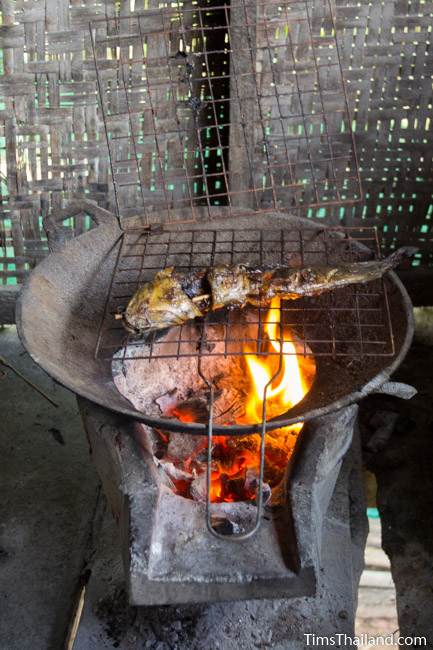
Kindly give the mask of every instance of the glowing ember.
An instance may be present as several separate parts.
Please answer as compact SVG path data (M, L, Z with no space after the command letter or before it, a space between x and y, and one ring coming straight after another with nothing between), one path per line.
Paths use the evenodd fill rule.
M281 332L279 299L274 299L266 317L264 327L269 352L278 353L258 356L246 349L245 364L250 378L246 400L245 414L234 422L225 422L231 424L261 423L263 415L263 399L266 386L266 420L284 413L301 401L312 386L316 370L313 357L299 354L289 329ZM211 501L216 502L246 501L255 499L260 467L260 447L261 439L259 435L239 436L215 436L213 440L211 486ZM302 422L270 432L266 436L264 480L269 490L277 487L283 479L287 465L302 427ZM186 466L193 478L188 490L179 491L186 497L205 499L206 447L200 447L201 454L197 453L187 461ZM176 406L171 413L184 422L198 421L196 408Z

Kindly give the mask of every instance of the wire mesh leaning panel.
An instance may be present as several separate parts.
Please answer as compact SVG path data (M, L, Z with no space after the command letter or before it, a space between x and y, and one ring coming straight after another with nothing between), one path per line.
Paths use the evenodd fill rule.
M48 200L48 210L57 209L74 197L83 195L114 212L114 199L98 95L95 69L89 35L89 21L119 11L126 12L126 6L113 3L80 3L58 0L42 3L36 11L33 3L18 0L1 6L2 24L0 55L1 89L4 105L0 121L1 196L0 225L0 283L21 282L28 272L48 251L40 217L45 214L41 200ZM351 206L307 208L304 216L317 217L327 224L377 226L383 229L382 245L388 252L401 245L417 245L421 250L412 260L412 265L432 266L432 141L433 105L430 100L430 74L431 8L429 3L394 0L377 3L361 0L355 4L336 0L337 37L352 111L365 199ZM316 0L312 12L312 29L318 46L331 32L325 28L321 36L321 26L329 12L327 5ZM133 205L132 192L120 200L121 206ZM70 230L79 235L83 226L71 223ZM106 51L100 51L100 63L107 64ZM109 69L104 69L104 83L108 83ZM145 6L157 6L156 0L149 0ZM103 22L98 29L100 36L106 28Z
M315 0L255 1L235 0L229 4L185 3L182 8L153 10L140 14L93 21L90 28L101 106L109 149L118 213L123 217L144 213L149 221L197 220L197 206L227 205L231 217L241 208L256 212L349 202L360 199L359 176L330 2L321 3L318 11Z
M159 332L150 333L145 338L128 334L117 317L124 309L132 295L161 269L173 266L179 271L190 272L221 264L245 264L269 267L280 265L299 267L326 264L339 264L379 257L379 243L375 229L310 228L292 229L286 231L281 229L215 230L152 231L132 230L124 232L119 245L117 263L114 270L105 312L99 328L96 356L109 359L114 355L126 362L130 359L201 357L219 355L282 355L281 341L292 342L294 347L284 347L284 354L302 354L318 356L390 356L394 354L394 342L385 281L379 280L363 285L353 285L311 298L304 297L293 300L284 300L270 312L268 304L243 310L219 310L209 313L204 319L171 328L169 341ZM367 248L360 248L357 242L364 244Z

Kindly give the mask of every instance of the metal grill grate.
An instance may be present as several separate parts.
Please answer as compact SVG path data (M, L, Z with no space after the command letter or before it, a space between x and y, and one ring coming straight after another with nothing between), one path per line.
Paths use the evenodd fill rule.
M128 336L116 316L124 309L130 298L143 283L152 279L157 271L168 266L174 266L180 270L191 270L221 264L247 263L251 265L272 266L279 264L296 266L357 261L379 257L379 244L376 229L309 228L285 230L280 229L216 230L151 231L129 230L122 234L106 308L99 332L96 353L97 357L111 359L114 353L124 360L198 356L259 354L281 354L280 346L269 347L269 336L264 331L268 311L267 307L246 309L248 327L239 328L240 310L224 310L211 313L202 321L197 321L202 344L197 348L197 336L192 337L190 325L172 328L169 347L160 333L153 333L144 340ZM394 354L394 344L385 282L375 281L364 285L354 285L315 297L281 302L280 310L284 333L284 340L293 340L297 352L316 356L390 356ZM358 242L367 246L363 251ZM292 339L287 336L288 331L292 333Z
M169 9L149 10L143 14L95 20L90 26L99 93L107 140L118 215L122 218L144 214L148 222L196 221L198 206L207 206L210 218L212 206L228 206L228 216L251 213L351 202L361 199L359 174L330 0L317 7L313 0L258 0L234 0L229 4L205 2Z

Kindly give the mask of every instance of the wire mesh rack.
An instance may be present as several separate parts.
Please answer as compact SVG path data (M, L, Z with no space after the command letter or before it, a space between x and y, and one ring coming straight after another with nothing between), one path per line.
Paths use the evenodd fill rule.
M234 0L227 4L210 0L170 8L152 9L140 14L99 19L89 24L118 215L124 220L127 216L144 215L148 222L197 221L197 207L207 206L210 215L211 206L227 206L229 216L280 209L293 209L358 201L361 197L358 166L330 0L318 3L313 0Z
M363 285L353 285L314 297L304 297L294 300L282 300L277 308L278 317L269 315L268 306L260 306L243 310L247 316L240 328L241 310L222 310L211 312L202 320L196 321L194 330L187 324L171 328L169 345L161 332L154 332L142 338L127 333L118 318L135 292L161 269L173 266L180 271L192 271L222 264L246 264L262 267L281 265L301 267L325 264L338 264L381 257L376 228L319 228L297 229L219 229L169 231L129 230L122 234L105 310L100 326L95 356L110 359L114 353L125 362L131 359L198 357L218 355L280 355L282 346L269 346L270 338L265 325L282 323L277 336L293 342L294 348L283 353L322 356L393 356L394 340L385 281L379 280ZM197 345L196 328L200 328L201 345Z

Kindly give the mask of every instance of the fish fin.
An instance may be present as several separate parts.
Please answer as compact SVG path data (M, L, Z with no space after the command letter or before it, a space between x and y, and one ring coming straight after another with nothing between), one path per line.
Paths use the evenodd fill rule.
M419 249L416 247L406 246L408 247L401 247L395 251L384 260L391 269L399 265L404 258L413 256Z

